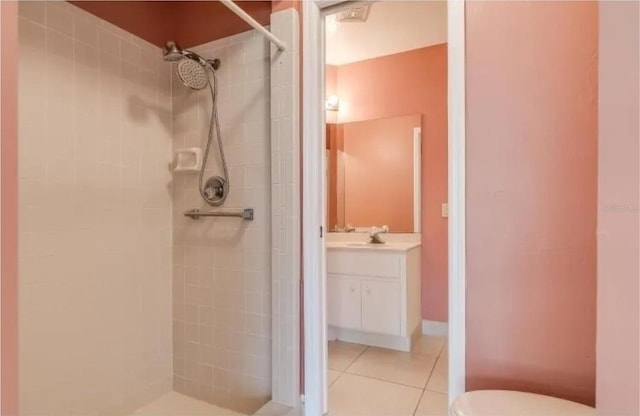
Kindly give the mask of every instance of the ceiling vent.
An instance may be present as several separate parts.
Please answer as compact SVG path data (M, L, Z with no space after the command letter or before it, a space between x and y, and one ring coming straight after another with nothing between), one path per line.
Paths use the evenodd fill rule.
M365 22L368 17L371 5L369 4L359 4L361 5L354 6L344 10L336 13L336 21L340 23L355 22Z

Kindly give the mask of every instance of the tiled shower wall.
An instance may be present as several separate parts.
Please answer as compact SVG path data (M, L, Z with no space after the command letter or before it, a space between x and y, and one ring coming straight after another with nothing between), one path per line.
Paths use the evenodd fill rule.
M171 389L171 177L168 167L172 146L171 133L170 66L161 60L161 50L65 2L33 2L20 2L19 41L19 370L20 413L24 414L124 414Z
M178 391L212 403L246 413L252 413L271 398L271 257L270 110L269 43L254 30L192 48L206 58L219 58L222 64L218 72L218 105L223 141L230 172L230 194L222 210L255 209L255 220L250 222L235 218L218 218L206 217L196 220L184 217L183 212L188 209L214 210L219 208L207 206L198 193L198 174L174 175L173 196L174 253L173 262L173 284L174 388ZM174 128L173 133L174 149L186 147L205 147L210 118L211 98L209 90L191 91L174 76L172 82ZM217 144L214 139L206 176L223 174Z
M293 407L298 404L300 395L300 331L301 225L300 204L301 200L300 177L300 151L299 62L299 15L293 7L271 14L271 32L287 45L286 51L279 51L275 46L271 45L271 95L272 99L271 122L272 240L273 341L273 401Z

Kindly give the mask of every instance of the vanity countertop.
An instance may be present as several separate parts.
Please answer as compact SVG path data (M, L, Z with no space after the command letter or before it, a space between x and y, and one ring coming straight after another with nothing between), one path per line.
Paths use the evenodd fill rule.
M365 242L334 241L332 242L326 242L326 249L338 249L361 250L371 250L394 251L408 251L421 245L421 242L387 242L384 244L373 244Z

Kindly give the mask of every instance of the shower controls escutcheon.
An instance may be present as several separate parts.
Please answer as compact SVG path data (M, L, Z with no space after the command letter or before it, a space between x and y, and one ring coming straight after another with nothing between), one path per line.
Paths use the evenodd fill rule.
M214 176L209 178L205 184L203 191L203 196L208 204L215 206L218 206L223 204L228 194L228 188L227 183L224 178L218 176Z

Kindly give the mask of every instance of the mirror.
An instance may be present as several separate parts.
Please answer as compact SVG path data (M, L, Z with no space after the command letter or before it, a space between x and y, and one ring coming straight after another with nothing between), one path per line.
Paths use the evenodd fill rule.
M420 233L421 145L421 115L409 115L397 117L374 119L344 123L326 123L327 191L327 222L329 231L365 231L374 226L388 226L391 233Z

